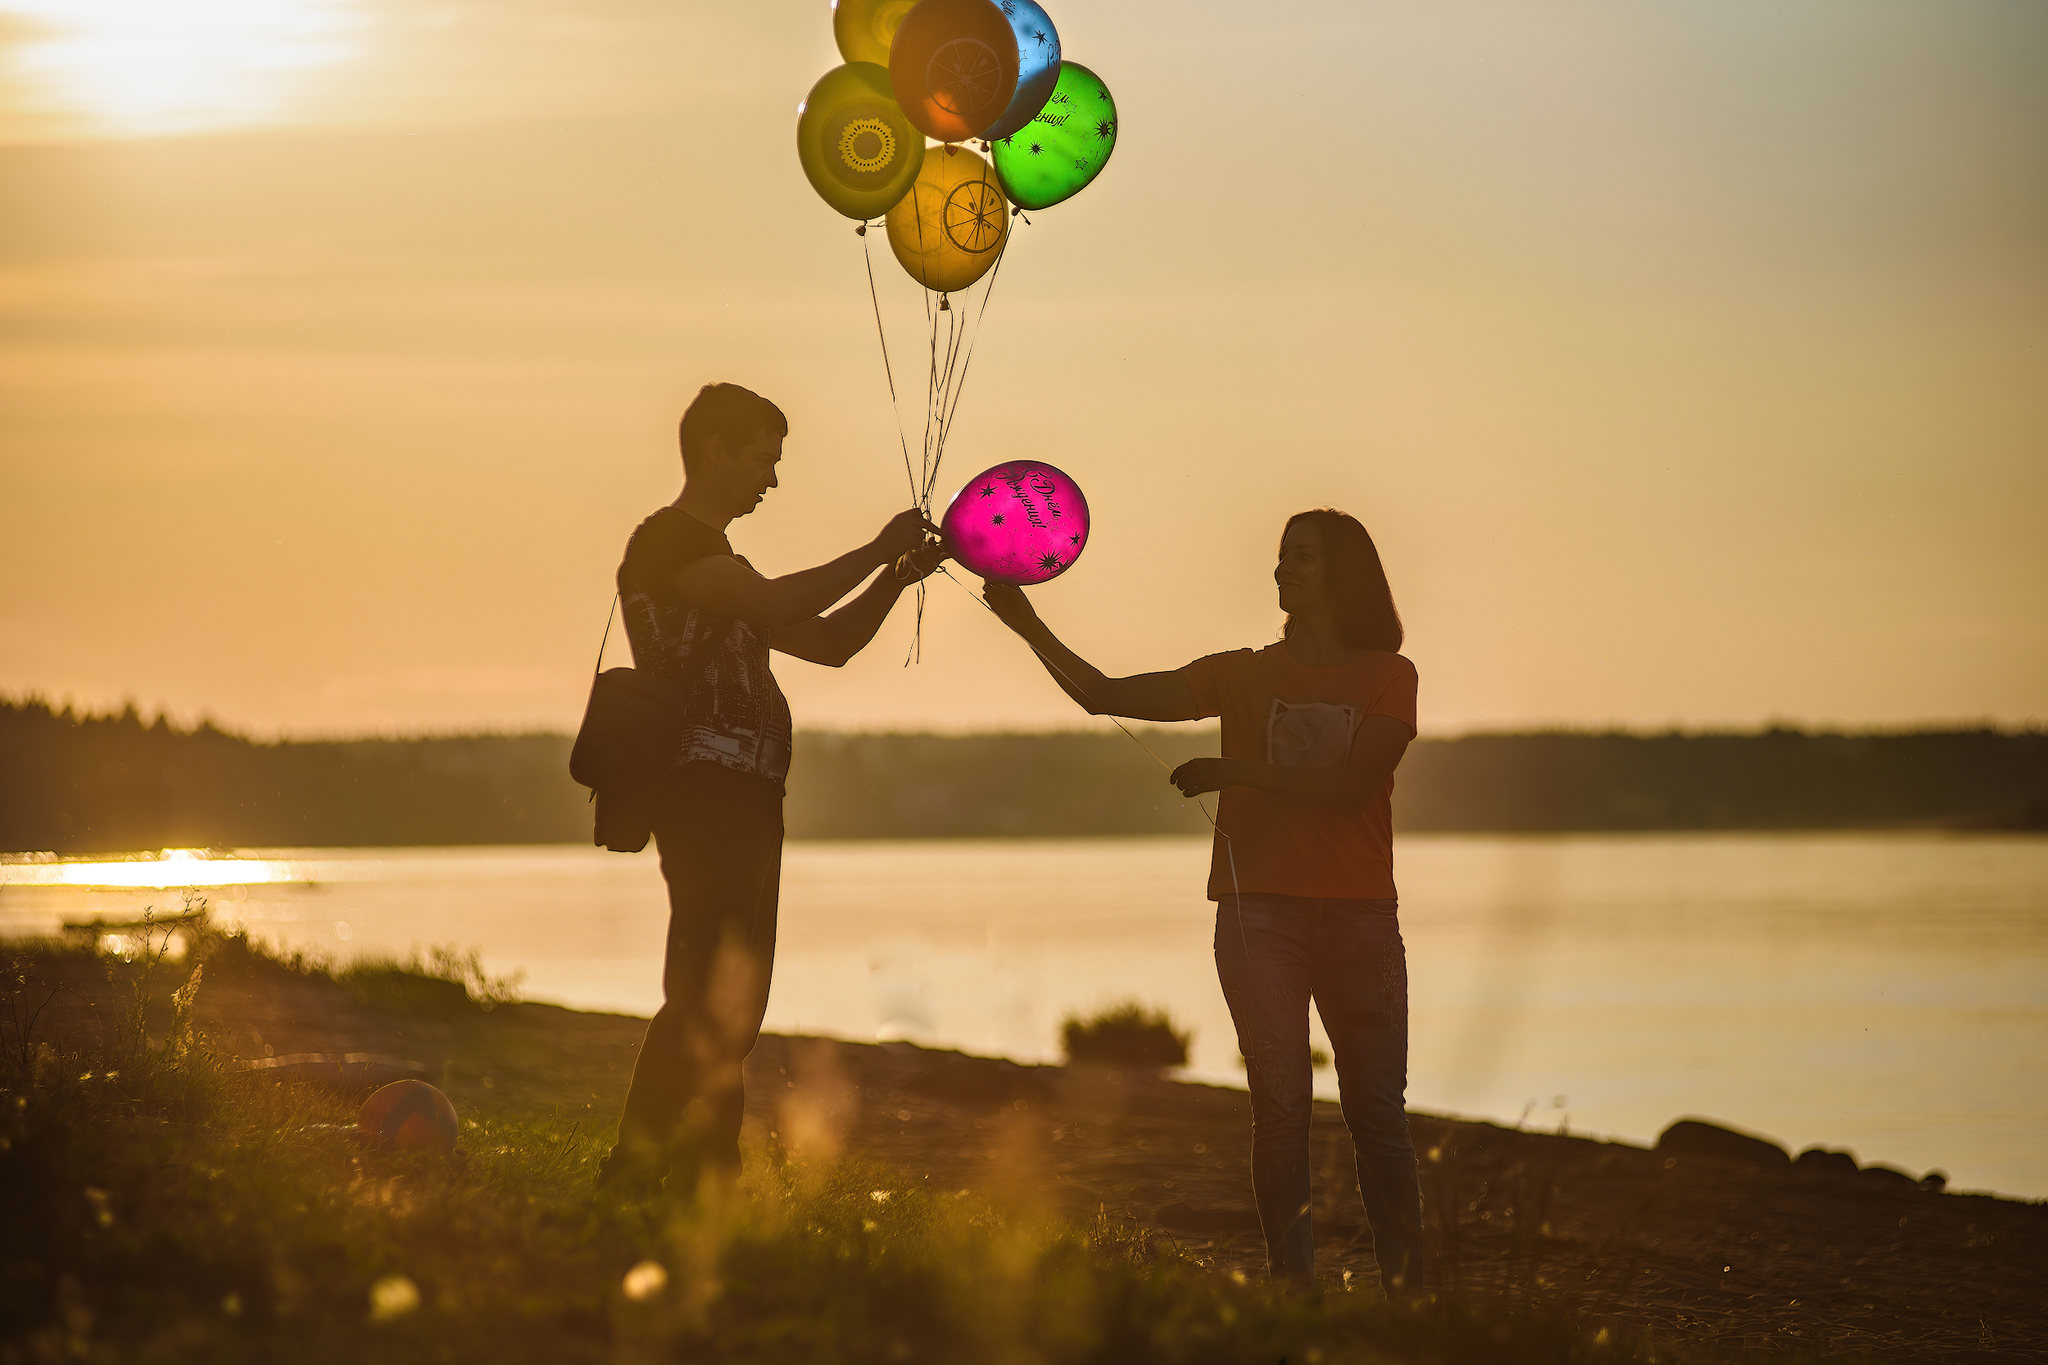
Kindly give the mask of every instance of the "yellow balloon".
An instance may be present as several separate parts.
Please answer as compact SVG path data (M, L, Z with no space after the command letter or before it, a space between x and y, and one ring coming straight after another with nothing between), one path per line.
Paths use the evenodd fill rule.
M1009 207L991 167L980 155L958 144L928 148L918 177L908 193L885 215L889 242L903 269L927 289L947 293L968 287L994 264L1006 239L1010 220Z
M846 62L867 62L887 67L893 38L904 17L915 4L915 0L835 0L833 19L835 39Z
M871 64L851 63L833 69L815 84L801 108L796 131L800 162L814 189L833 209L862 222L883 214L907 192L922 168L923 137L895 104L886 69Z

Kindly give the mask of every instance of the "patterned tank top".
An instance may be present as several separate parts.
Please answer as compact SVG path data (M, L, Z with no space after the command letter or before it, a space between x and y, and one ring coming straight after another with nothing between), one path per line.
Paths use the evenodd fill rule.
M673 583L678 570L710 555L734 555L726 535L673 506L662 508L643 521L630 537L617 577L624 623L635 666L678 687L686 696L684 733L672 766L708 761L783 786L790 765L792 713L769 667L770 631L745 620L716 614L687 600Z

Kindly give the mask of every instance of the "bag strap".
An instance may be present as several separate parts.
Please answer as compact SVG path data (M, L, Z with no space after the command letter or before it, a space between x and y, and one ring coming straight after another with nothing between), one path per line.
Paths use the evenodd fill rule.
M594 678L601 672L603 655L608 641L609 630L620 604L620 596L615 592L614 600L609 611L596 662L593 669Z

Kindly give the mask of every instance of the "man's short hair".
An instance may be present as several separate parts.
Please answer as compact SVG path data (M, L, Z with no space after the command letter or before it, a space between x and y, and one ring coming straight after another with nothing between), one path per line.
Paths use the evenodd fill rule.
M772 402L741 386L729 383L715 383L704 386L688 407L680 420L679 437L682 459L687 473L714 437L723 437L729 446L742 445L764 434L787 437L788 427L786 417Z

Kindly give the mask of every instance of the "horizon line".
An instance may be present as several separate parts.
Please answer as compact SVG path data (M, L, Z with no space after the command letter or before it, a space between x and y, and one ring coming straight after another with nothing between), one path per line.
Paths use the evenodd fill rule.
M1508 727L1481 726L1457 731L1418 730L1417 739L1437 742L1497 738L1578 737L1657 739L1680 738L1762 738L1774 734L1806 738L1874 738L1991 733L2010 738L2048 734L2048 722L2040 719L2007 722L1981 717L1913 720L1855 726L1772 717L1744 725L1635 725L1613 722L1544 722ZM130 698L117 709L93 710L68 700L61 705L34 691L15 694L0 692L0 711L42 710L54 720L70 716L72 725L133 722L140 730L161 730L181 737L209 732L252 745L375 743L424 743L495 739L573 739L574 731L549 726L440 728L428 726L408 730L302 731L266 733L224 724L205 711L191 723L180 723L165 705L148 714ZM1109 726L1023 726L951 729L884 727L802 727L795 734L849 738L924 738L957 739L1110 734ZM1216 729L1217 719L1185 722L1140 722L1139 729L1172 733L1184 727Z

